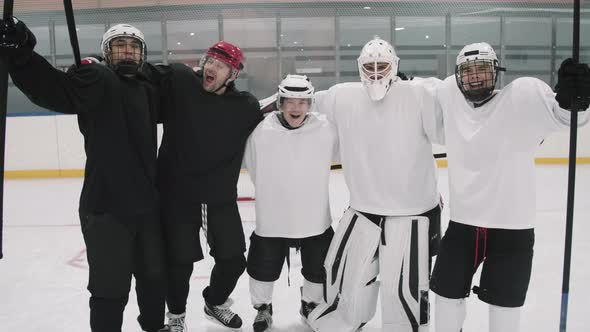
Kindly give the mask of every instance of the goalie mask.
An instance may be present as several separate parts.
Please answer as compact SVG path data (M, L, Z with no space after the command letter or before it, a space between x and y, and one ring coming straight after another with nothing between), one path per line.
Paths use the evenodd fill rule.
M146 61L147 55L147 50L144 35L140 30L128 24L118 24L108 29L103 35L101 42L101 48L103 56L108 66L115 71L124 75L132 75L136 74L142 64Z
M360 55L357 60L361 81L367 92L372 100L377 101L383 99L393 83L397 78L399 59L392 45L375 35L375 38L367 43L363 48Z
M294 75L288 74L282 81L278 87L277 100L277 107L281 112L279 118L284 126L290 129L298 128L302 125L307 117L307 113L312 107L314 99L314 88L307 76L303 75Z
M495 52L489 44L483 43L476 43L465 46L460 52L456 60L456 64L455 73L457 85L466 99L474 103L480 103L488 99L492 96L498 77L499 71L505 71L505 68L499 67L499 63Z

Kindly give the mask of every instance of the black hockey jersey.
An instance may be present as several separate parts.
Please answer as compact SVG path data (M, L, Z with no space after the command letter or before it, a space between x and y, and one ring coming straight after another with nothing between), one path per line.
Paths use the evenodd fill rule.
M157 143L156 124L159 101L156 87L143 75L137 75L137 78L129 78L118 75L108 67L98 64L90 64L71 69L66 73L56 69L41 56L34 53L30 61L22 66L10 65L9 70L14 83L31 101L40 106L56 112L78 115L79 128L84 137L84 144L86 156L85 174L79 209L81 213L110 213L116 215L133 215L156 210L158 206L158 196L155 183ZM150 65L145 64L146 69L151 69Z
M175 204L188 204L192 206L201 203L228 202L237 198L236 188L247 138L263 117L257 100L251 93L238 91L232 82L222 96L205 91L202 87L202 74L182 64L173 64L168 69L166 77L162 82L162 93L163 97L162 116L164 131L158 162L158 181L163 200Z

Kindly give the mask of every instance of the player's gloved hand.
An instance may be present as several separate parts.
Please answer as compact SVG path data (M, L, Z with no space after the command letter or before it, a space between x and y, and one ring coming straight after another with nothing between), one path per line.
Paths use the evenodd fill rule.
M587 63L579 64L582 69L580 74L575 78L577 79L576 84L576 97L577 109L581 111L586 111L590 106L590 68Z
M20 21L14 17L7 20L0 20L0 55L7 56L15 63L19 65L26 64L31 57L33 50L36 44L36 39L34 35L22 21Z
M90 55L90 56L82 58L81 61L80 65L82 66L90 64L103 64L104 59L102 56L98 55ZM78 67L74 64L68 68L68 72L69 71L73 70Z
M104 62L104 58L102 56L98 55L91 55L87 57L81 59L81 65L92 64L92 63L101 64Z
M401 80L412 80L415 78L411 76L409 78L405 73L401 72L398 72L397 75Z
M555 88L556 96L555 98L558 102L561 108L570 110L574 108L578 110L585 111L590 105L590 69L587 64L575 64L571 57L563 61L558 71L558 81Z

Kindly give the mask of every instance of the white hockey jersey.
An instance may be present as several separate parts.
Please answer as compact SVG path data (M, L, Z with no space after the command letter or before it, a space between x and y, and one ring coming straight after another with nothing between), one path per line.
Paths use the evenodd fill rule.
M346 83L338 84L326 91L315 93L319 112L326 113L333 120L338 132L340 155L346 182L350 192L350 206L359 211L388 216L415 215L428 211L438 204L438 194L434 160L432 154L432 143L443 143L442 130L437 131L434 107L434 95L424 87L424 82L400 81L394 83L390 90L381 101L375 102L371 100L361 83Z
M535 213L535 150L546 136L556 130L568 130L570 115L569 111L560 108L555 100L555 95L548 85L538 79L529 77L516 79L501 90L490 101L476 109L464 97L457 86L454 75L444 80L437 90L437 98L443 115L449 171L450 203L450 220L465 224L483 227L509 229L525 229L534 227ZM588 122L588 112L580 113L580 125Z
M329 201L329 183L330 167L337 149L337 136L334 128L325 115L310 112L305 124L298 129L290 130L281 125L277 116L278 112L274 112L265 118L257 127L248 139L244 160L245 165L255 186L256 196L256 234L263 237L303 238L322 234L332 223Z

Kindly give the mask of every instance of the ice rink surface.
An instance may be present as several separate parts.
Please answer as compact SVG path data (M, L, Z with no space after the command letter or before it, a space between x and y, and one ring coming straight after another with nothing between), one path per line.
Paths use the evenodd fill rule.
M82 181L78 179L21 180L5 181L4 244L4 259L0 260L0 331L49 332L74 331L89 331L88 293L86 289L88 271L77 212L78 199ZM522 317L522 331L530 332L558 331L562 283L562 268L564 251L567 166L537 166L537 201L536 240L532 278ZM590 316L590 166L578 166L569 305L568 332L589 331ZM295 332L312 331L300 320L298 312L300 303L299 288L301 281L299 257L292 250L291 287L287 285L287 266L275 286L273 305L275 322L273 332ZM208 257L203 261L196 263L192 280L188 306L187 323L191 332L228 331L204 318L201 291L208 282L212 259ZM248 276L244 273L232 297L235 302L233 309L240 314L244 321L243 331L250 331L255 312L250 303L248 288ZM488 321L487 306L472 296L468 302L468 313L463 332L487 332ZM347 205L348 195L341 171L333 171L331 187L332 214L336 222ZM140 331L135 319L138 313L135 297L132 291L126 311L123 332ZM255 224L254 202L241 202L240 208L247 240ZM252 196L253 192L247 175L243 174L240 181L241 195ZM439 188L444 197L448 197L447 171L440 169ZM362 330L370 332L380 331L380 313L378 308L377 316ZM443 231L448 223L448 203L443 213ZM479 271L474 283L478 284ZM431 307L433 318L436 308ZM434 331L432 322L430 330Z

